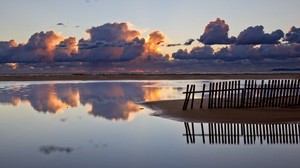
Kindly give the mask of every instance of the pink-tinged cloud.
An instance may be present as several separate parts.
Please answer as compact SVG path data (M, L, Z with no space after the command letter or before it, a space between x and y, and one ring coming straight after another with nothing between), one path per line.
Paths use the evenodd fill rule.
M231 44L235 42L236 38L234 37L228 37L229 27L229 25L224 22L226 21L219 19L221 18L217 18L215 21L211 21L206 27L204 33L199 37L201 38L197 40L202 43L207 45L220 44Z

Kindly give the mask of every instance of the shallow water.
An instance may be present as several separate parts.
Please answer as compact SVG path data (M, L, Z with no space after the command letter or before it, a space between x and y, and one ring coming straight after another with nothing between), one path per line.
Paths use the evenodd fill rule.
M259 129L259 125L247 133L242 134L242 125L232 127L222 124L223 141L217 129L218 125L203 124L204 137L202 134L201 123L194 123L194 132L192 133L192 123L186 124L149 115L152 111L141 107L138 103L144 101L175 99L184 98L183 92L187 84L201 85L210 81L197 81L193 80L179 81L165 80L167 81L111 81L33 82L0 82L0 101L1 105L0 120L0 167L26 167L30 168L41 167L181 167L297 167L300 163L298 157L300 153L299 136L299 125L275 125L277 129L273 126L264 125L260 128L265 128L265 138ZM234 136L235 142L225 138L232 137L231 129L239 128L238 136Z

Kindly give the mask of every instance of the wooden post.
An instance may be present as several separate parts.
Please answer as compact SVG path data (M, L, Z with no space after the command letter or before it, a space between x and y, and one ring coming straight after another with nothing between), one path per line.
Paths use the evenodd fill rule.
M277 88L276 86L277 90L276 88L275 102L274 107L278 107L279 95L281 89L280 86L280 80L277 80Z
M244 108L245 106L245 100L246 92L247 80L245 80L244 87L242 91L241 103L241 107Z
M264 94L263 96L264 90L264 81L263 79L260 87L260 96L259 107L263 107L263 103L264 97L263 99Z
M290 106L291 104L292 95L294 82L293 80L289 81L291 82L289 86L289 90L288 101L287 106Z
M294 83L292 96L292 100L291 104L294 105L296 105L296 100L295 102L296 98L296 94L297 84L297 80L294 80Z
M208 104L208 108L211 108L211 93L212 87L212 83L210 83L209 86L209 93Z
M227 108L230 108L231 92L231 81L229 81L228 92L227 106Z
M224 108L227 108L227 81L225 82L224 95L225 93L224 98Z
M212 83L212 93L211 91L212 95L211 108L215 108L215 103L214 105L215 99L214 101L215 97L215 94L214 96L215 92L215 83Z
M215 96L214 101L214 108L218 108L218 103L217 105L218 100L217 102L218 96L218 82L215 83L216 87L215 85L215 89L214 98Z
M187 85L186 91L186 95L184 103L182 110L186 110L187 108L188 103L189 99L189 85Z
M240 107L240 92L241 86L240 88L241 83L239 79L238 84L238 95L237 99L238 99L237 103L237 107Z
M274 82L274 88L273 91L274 89L273 94L272 98L273 96L272 107L277 107L275 106L277 98L277 97L276 93L277 95L277 88L278 90L277 81L276 79Z
M191 90L192 98L191 105L191 109L193 109L194 102L195 90L195 85L191 85Z
M225 86L225 82L222 82L222 90L221 101L221 105L220 105L222 109L223 107L224 96Z
M222 88L222 84L223 83L219 82L219 86L218 97L218 108L222 108L221 103L221 96Z
M290 80L288 80L287 85L286 87L287 91L285 99L285 105L283 106L287 107L289 102L290 90Z
M251 107L256 107L257 105L257 98L256 93L257 95L257 83L258 82L254 81L254 87L253 100L253 106Z
M271 81L271 86L269 92L269 99L268 106L266 107L271 107L273 99L272 95L273 96L274 82L274 80Z
M284 88L284 80L281 80L280 90L279 97L279 101L278 106L281 107L282 107L283 97L284 97L283 94L284 90L283 92Z
M203 103L205 90L206 85L204 83L203 86L201 98L200 109L204 108L203 107Z
M300 105L300 79L296 80L298 81L297 89L296 98L296 104L299 105Z

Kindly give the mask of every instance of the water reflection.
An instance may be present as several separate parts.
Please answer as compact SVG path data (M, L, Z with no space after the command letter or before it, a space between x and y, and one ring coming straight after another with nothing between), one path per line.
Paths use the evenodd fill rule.
M0 103L5 104L10 104L17 107L21 103L29 103L37 112L50 113L55 113L62 112L69 108L75 108L81 105L89 107L88 113L92 115L102 117L111 120L127 120L140 110L140 106L136 104L138 102L164 99L166 95L174 95L174 92L180 92L179 90L169 87L150 87L151 83L133 82L87 82L83 83L63 83L41 84L34 84L17 87L4 88L0 89ZM147 84L147 88L143 86Z
M215 144L229 144L234 145L245 144L249 145L250 144L298 144L300 140L300 124L289 124L285 123L275 124L252 124L230 123L200 123L196 125L200 125L196 127L194 126L197 124L191 123L184 122L185 134L182 135L186 137L186 143L196 143L196 137L200 137L202 143Z

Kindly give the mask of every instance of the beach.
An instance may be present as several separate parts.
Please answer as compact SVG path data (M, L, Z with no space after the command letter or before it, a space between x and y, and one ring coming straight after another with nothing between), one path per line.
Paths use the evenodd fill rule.
M228 74L217 73L215 74L18 74L0 75L0 81L47 81L58 80L62 81L67 80L190 80L195 79L193 80L201 79L216 80L221 79L219 80L236 79L300 79L300 73L258 73Z
M268 124L273 123L296 123L300 122L300 107L298 106L283 108L279 107L265 108L228 108L208 109L207 107L199 108L199 100L196 100L194 107L191 111L190 105L187 110L182 110L182 106L185 100L165 100L167 101L162 101L144 102L140 104L152 110L154 112L150 115L161 117L178 121L183 122L208 123L264 123ZM204 100L204 104L207 104L207 100Z

